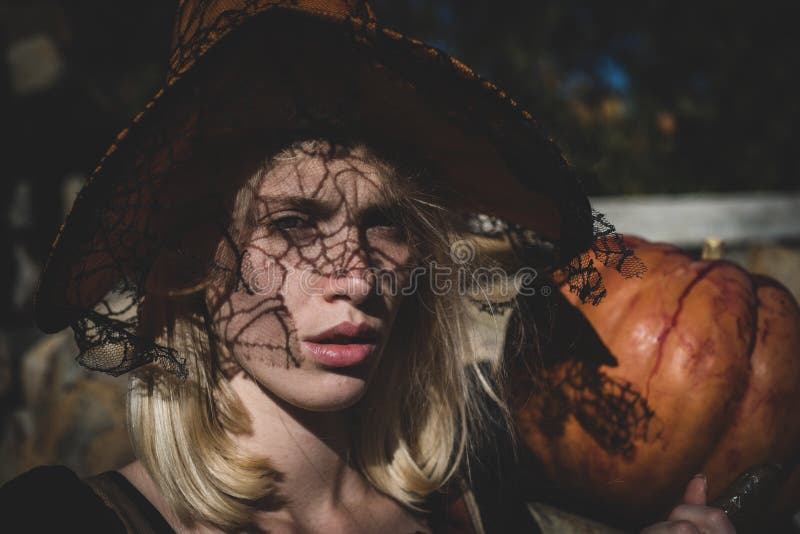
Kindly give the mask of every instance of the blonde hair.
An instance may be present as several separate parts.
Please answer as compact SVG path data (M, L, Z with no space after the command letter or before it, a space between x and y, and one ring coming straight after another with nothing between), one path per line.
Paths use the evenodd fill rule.
M182 296L146 295L142 312L143 333L179 352L187 361L190 377L184 381L151 366L133 375L128 400L130 434L135 453L155 481L169 505L184 523L203 522L227 530L248 526L256 505L281 504L277 484L282 476L268 458L253 458L236 449L232 435L249 433L251 423L245 409L220 369L207 310L201 292ZM484 392L504 406L472 357L464 296L453 290L437 294L428 282L428 269L414 292L403 300L381 363L364 397L353 407L359 425L353 438L354 458L362 473L377 489L410 507L417 507L427 495L443 486L469 458L476 437L492 425ZM420 258L451 269L454 279L467 265L452 262L450 245L457 236L449 212L416 190L413 178L368 150L365 157L388 175L389 192L401 206L400 217ZM232 233L243 232L253 190L246 187L237 193L231 222ZM276 159L291 157L291 152L283 151L266 163L266 170Z

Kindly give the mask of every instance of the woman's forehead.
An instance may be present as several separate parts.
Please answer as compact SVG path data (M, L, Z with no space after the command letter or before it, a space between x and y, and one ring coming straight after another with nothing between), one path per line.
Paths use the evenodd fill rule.
M346 155L309 154L301 151L293 153L290 157L277 157L269 170L261 179L258 189L258 196L265 201L272 199L305 197L321 201L342 202L357 204L378 202L385 198L389 178L385 167L372 163L365 153L354 150Z

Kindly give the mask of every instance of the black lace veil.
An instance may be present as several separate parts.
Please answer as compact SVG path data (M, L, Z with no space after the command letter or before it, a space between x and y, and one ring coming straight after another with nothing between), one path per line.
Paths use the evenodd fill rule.
M315 17L294 8L299 2L242 1L240 6L222 9L219 1L182 1L176 34L167 85L121 135L82 191L55 245L37 297L37 313L43 328L53 330L66 323L73 328L80 353L78 361L88 368L117 376L152 362L181 378L188 375L185 356L141 333L141 311L148 294L166 287L178 298L185 298L215 270L233 270L239 290L252 290L243 276L247 263L229 232L235 190L267 158L297 140L327 138L365 141L390 161L414 161L410 173L426 177L428 192L461 215L485 213L493 217L489 232L506 232L522 257L555 276L583 301L598 305L606 293L600 273L585 252L592 249L600 261L627 277L640 276L646 269L602 215L592 210L576 178L538 124L502 91L444 53L375 24L367 5L358 1L350 14L316 13ZM211 243L228 243L232 263L218 266ZM180 280L156 280L153 273L180 272ZM493 168L517 179L495 179ZM477 221L490 219L473 218L473 231L485 231ZM542 219L541 229L527 224Z

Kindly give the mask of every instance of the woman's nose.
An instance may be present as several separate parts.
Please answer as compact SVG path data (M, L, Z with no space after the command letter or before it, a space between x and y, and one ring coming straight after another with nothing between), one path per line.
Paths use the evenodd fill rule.
M375 276L370 264L370 258L361 241L358 228L349 226L344 230L345 237L341 254L332 265L332 270L327 280L325 294L326 300L331 300L345 298L351 300L356 305L369 298L374 289L375 281Z
M339 299L343 299L351 301L353 305L358 305L370 298L374 292L375 278L373 270L366 265L353 268L343 268L335 269L333 273L327 279L324 292L324 297L326 301L331 302Z

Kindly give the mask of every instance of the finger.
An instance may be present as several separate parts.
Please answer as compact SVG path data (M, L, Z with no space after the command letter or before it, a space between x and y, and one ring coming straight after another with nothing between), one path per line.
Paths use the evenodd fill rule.
M695 525L688 521L665 521L650 526L641 531L641 534L701 534L701 532Z
M670 514L668 518L671 521L690 521L703 533L726 534L735 534L735 529L725 513L722 509L700 505L694 505L684 504L676 507Z
M693 477L687 485L683 499L683 503L693 505L704 505L707 503L708 485L706 476L702 474L698 474Z

